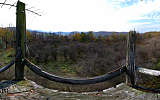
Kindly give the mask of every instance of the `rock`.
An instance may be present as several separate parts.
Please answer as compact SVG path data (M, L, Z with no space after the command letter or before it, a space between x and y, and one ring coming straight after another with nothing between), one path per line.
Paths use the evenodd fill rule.
M159 94L148 93L146 92L142 92L138 90L132 89L134 88L129 87L123 83L120 84L116 86L116 88L113 87L102 91L103 92L85 92L81 93L71 92L66 92L50 89L44 87L36 84L35 82L29 80L25 80L20 82L6 81L0 82L0 100L38 100L156 100L160 99ZM2 93L2 88L9 90L5 93Z

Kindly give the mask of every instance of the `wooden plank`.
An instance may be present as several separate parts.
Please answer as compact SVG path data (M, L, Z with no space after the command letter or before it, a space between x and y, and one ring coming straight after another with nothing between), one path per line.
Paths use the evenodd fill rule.
M138 67L137 70L138 72L149 75L156 76L160 76L160 71L150 69L144 68L142 68Z
M126 63L126 69L127 67L126 76L126 84L130 84L135 85L136 70L135 61L135 57L136 43L136 32L134 31L130 31L128 34L127 44L127 48Z
M19 55L16 57L15 66L15 80L23 80L24 78L24 65L23 60L25 56L25 39L26 27L26 23L25 8L25 4L19 1L17 3L16 21L16 55Z

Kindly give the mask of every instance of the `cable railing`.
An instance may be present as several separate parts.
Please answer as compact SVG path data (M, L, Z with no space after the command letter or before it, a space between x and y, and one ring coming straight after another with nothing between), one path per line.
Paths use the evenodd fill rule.
M83 79L78 79L64 78L54 75L51 74L41 70L40 68L29 61L30 60L25 59L24 62L27 67L31 70L38 75L43 77L49 80L58 82L62 83L73 84L79 85L86 84L93 84L103 82L114 78L120 75L125 72L126 69L125 66L119 68L113 71L101 76L93 77L95 78Z
M14 63L13 59L10 63L5 66L1 68L0 69L0 73L5 71L11 67L13 64L14 66L15 61Z
M160 93L160 89L150 88L148 88L136 85L127 85L135 89L145 92L158 93Z

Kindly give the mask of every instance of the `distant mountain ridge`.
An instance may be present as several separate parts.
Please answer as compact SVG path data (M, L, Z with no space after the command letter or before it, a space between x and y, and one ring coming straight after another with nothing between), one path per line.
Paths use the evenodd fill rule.
M106 31L102 31L94 32L93 30L93 34L96 36L100 36L98 35L105 36L110 35L114 33L117 34L127 34L129 32L116 32L112 31L114 32ZM69 36L69 34L82 33L79 31L75 31L71 32L61 32L61 34L63 34L67 35L68 33ZM88 32L83 32L86 33ZM58 31L57 33L59 33ZM66 33L67 33L67 34L66 34Z
M104 31L100 31L98 32L94 32L95 36L102 35L100 36L105 36L110 35L114 33L117 34L121 34L119 33L123 34L127 34L129 32L114 32Z
M67 32L58 31L60 32L47 32L38 30L34 30L28 29L26 30L32 33L53 33L63 35L68 35L77 33L81 33L81 31L77 31ZM111 33L120 34L121 33L122 34L126 34L129 32L122 32L108 31L97 31L99 32L92 31L95 36L100 36L98 35L105 36L113 34ZM15 32L16 28L17 27L5 27L11 30L14 30ZM83 32L86 33L88 32Z

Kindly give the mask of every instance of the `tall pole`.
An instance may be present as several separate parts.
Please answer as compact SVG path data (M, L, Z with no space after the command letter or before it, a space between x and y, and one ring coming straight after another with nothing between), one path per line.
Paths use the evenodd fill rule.
M23 61L25 56L25 41L26 27L26 23L25 8L25 4L19 1L17 2L16 17L16 54L15 69L15 80L23 80L24 78L24 65Z
M126 64L127 70L126 79L126 83L130 85L134 85L133 86L137 83L135 81L136 75L136 71L135 58L136 44L136 31L130 31L128 34L127 45L127 49Z

